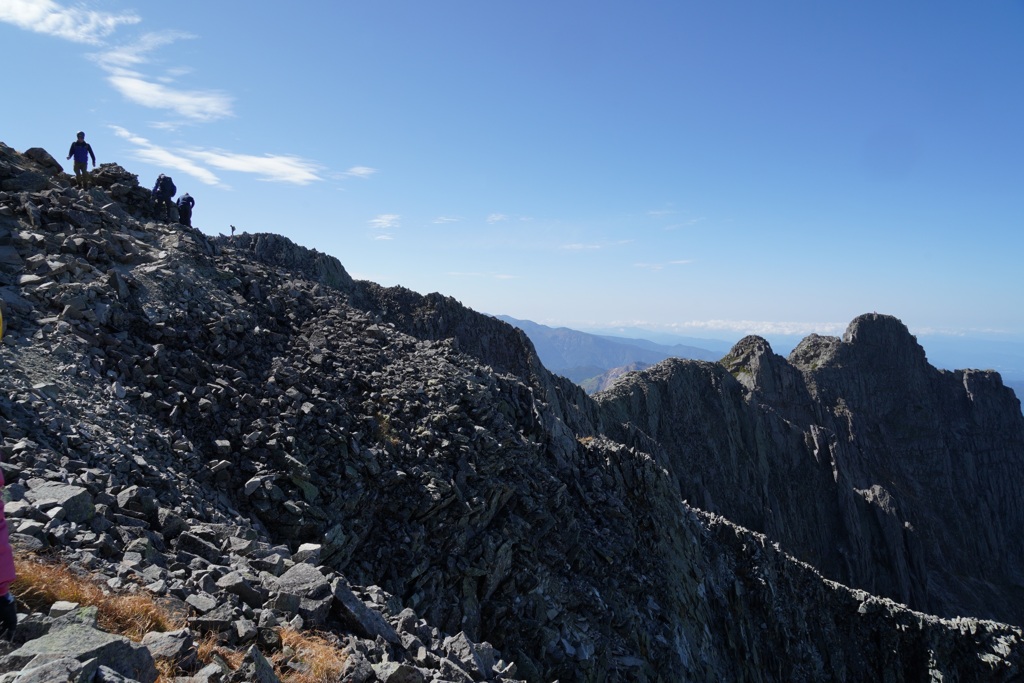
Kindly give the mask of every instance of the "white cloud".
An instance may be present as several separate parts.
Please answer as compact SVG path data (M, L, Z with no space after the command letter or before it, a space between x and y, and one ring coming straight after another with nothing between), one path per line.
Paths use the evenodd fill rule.
M663 270L666 266L677 265L684 265L692 263L694 261L687 259L681 259L679 260L674 260L663 263L648 263L640 262L634 264L634 267L655 271Z
M462 221L462 219L458 217L439 216L439 217L433 220L433 224L445 224L454 223Z
M347 170L344 175L350 177L367 178L377 172L377 170L373 168L364 166L354 166Z
M382 234L383 235L379 235L374 238L375 240L386 241L390 241L394 239L392 235Z
M185 90L173 86L175 79L192 71L191 67L174 67L167 70L163 76L149 77L137 70L141 66L150 63L150 53L175 42L195 38L191 34L179 31L148 32L133 42L103 50L88 56L108 73L107 80L113 88L128 100L145 107L172 111L188 120L198 122L208 122L231 116L233 112L233 98L225 93L213 90Z
M599 250L618 247L633 243L636 240L630 239L624 239L597 243L570 243L561 245L558 249L575 251L594 250Z
M223 151L186 150L181 153L220 169L260 175L262 180L291 183L298 185L305 185L322 179L318 174L320 167L315 163L295 156L266 154L262 156L235 153Z
M690 321L671 324L668 328L685 329L695 329L713 331L726 331L744 334L771 335L807 335L812 333L839 336L847 329L848 323L823 322L819 323L809 322L763 321L733 320L707 320L705 321Z
M137 15L130 13L115 14L88 10L79 7L68 8L50 0L1 0L0 5L0 20L28 30L79 43L90 44L99 44L121 25L138 24L141 20Z
M192 176L207 185L216 185L220 184L219 178L209 170L184 157L180 153L171 151L152 143L147 139L134 134L120 126L111 126L116 135L126 140L135 146L134 156L138 159L166 169L179 170Z
M181 39L192 38L190 34L176 31L149 32L133 43L106 49L88 56L108 73L107 80L126 99L149 108L170 110L189 120L203 122L220 119L232 115L233 98L219 91L205 90L181 90L170 86L176 76L183 73L182 69L169 70L162 78L151 78L133 69L149 62L150 52ZM140 17L131 13L116 14L87 10L80 7L65 7L51 0L0 0L0 20L13 24L21 28L76 42L100 46L119 26L140 23Z
M179 149L171 150L156 144L119 126L111 126L115 133L135 146L134 154L136 158L164 168L177 170L190 174L206 184L213 185L222 184L219 178L209 167L236 172L258 174L262 180L303 185L320 179L317 173L318 166L314 163L297 157L274 155L257 156L199 149Z
M376 229L389 229L400 226L400 216L396 214L382 214L369 221L369 224Z
M192 34L177 31L148 32L132 43L110 48L88 56L105 70L112 73L130 69L149 62L148 54L157 49L181 40L195 38ZM169 71L172 76L186 73L190 70L182 66Z
M507 215L498 213L492 213L486 218L487 222L492 224L498 222L506 221L509 217Z
M231 116L233 99L224 93L213 91L195 91L180 90L147 80L140 75L126 72L117 72L109 76L107 80L114 88L130 101L149 108L170 110L190 120L201 122L207 122Z

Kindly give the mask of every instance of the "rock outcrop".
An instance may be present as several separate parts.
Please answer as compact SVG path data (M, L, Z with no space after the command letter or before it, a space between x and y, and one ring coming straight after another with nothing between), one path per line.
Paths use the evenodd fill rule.
M670 361L621 381L597 399L617 423L634 425L663 448L663 456L689 502L767 535L832 579L900 601L922 611L948 616L967 614L1024 624L1024 547L1016 540L1024 518L1024 473L1019 466L1024 455L1024 420L1017 399L995 373L970 370L951 372L931 368L922 349L898 319L872 314L854 319L843 338L810 336L794 349L788 361L773 353L765 339L745 337L720 364Z
M344 681L543 681L796 680L1012 680L1024 671L1021 627L968 617L938 618L834 581L845 566L832 553L821 572L806 559L856 520L877 530L846 542L850 552L920 534L901 526L910 505L888 479L873 490L858 478L883 457L872 453L856 471L840 465L875 423L840 382L852 382L869 396L874 386L853 372L844 381L826 374L861 359L837 340L822 342L821 367L810 372L771 358L767 346L752 340L745 372L773 385L776 408L718 364L667 362L625 378L594 402L579 387L546 372L523 333L448 298L352 280L337 260L273 235L206 236L198 230L152 221L147 192L121 167L104 167L108 182L83 193L45 164L0 145L0 289L7 328L0 351L5 390L0 397L0 442L13 538L21 554L45 548L118 591L147 591L187 614L186 631L148 635L135 646L103 637L87 616L24 615L19 644L0 665L85 680L152 680L146 658L175 657L195 667L194 639L207 632L246 652L244 664L231 671L214 662L194 673L196 680L269 680L267 659L280 626L327 631L349 655ZM1021 462L1012 441L985 440L971 425L1003 426L998 379L962 374L974 415L966 424L979 472L1000 443L1005 465ZM905 551L926 564L907 568L908 603L917 598L915 580L933 581L930 555ZM139 656L130 672L95 653L126 646ZM54 644L69 627L100 649L77 652ZM800 511L822 515L823 527L786 534ZM864 321L855 321L850 347L876 344ZM901 588L901 573L875 567L878 586ZM1015 551L1005 549L997 573L1012 571ZM877 444L894 438L899 422L883 425ZM838 494L835 471L855 488ZM899 362L918 362L905 343ZM677 437L697 451L673 447Z

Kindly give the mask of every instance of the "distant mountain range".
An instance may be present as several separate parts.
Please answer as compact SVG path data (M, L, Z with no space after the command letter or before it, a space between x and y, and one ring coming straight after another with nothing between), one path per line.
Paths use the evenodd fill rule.
M700 360L717 361L727 352L732 344L714 340L686 339L697 344L705 343L713 348L680 343L667 345L644 339L592 334L563 327L553 328L530 321L516 319L502 314L495 317L523 330L534 345L540 359L548 369L581 385L590 393L606 388L610 382L625 372L644 368L671 357Z
M619 328L612 334L605 330L586 332L563 327L556 328L504 315L493 316L523 330L534 345L541 360L548 369L573 381L592 394L607 388L626 372L643 369L671 357L700 360L717 361L727 354L735 342L721 340L675 336L634 328ZM1013 389L1019 397L1024 397L1024 344L1019 343L934 335L922 335L917 339L927 353L929 360L935 367L948 370L965 369L992 369L999 372L1005 385ZM775 352L785 357L804 337L789 335L767 338ZM647 335L649 339L631 335Z

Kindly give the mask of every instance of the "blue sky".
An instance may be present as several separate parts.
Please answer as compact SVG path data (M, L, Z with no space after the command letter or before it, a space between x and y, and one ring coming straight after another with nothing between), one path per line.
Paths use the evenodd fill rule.
M898 316L917 334L943 332L1024 341L1024 1L795 2L401 0L195 2L0 0L0 40L6 60L0 140L19 150L41 145L62 162L76 131L85 130L100 162L118 162L148 186L163 171L197 199L194 224L208 234L271 231L337 257L354 277L453 296L475 310L581 329L630 326L733 339L746 332L839 334L857 314L876 311Z

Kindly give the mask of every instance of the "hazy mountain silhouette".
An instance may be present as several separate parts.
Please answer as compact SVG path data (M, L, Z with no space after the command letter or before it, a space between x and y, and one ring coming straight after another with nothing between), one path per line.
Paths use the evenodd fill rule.
M521 320L502 315L494 316L524 331L532 342L543 364L550 370L585 386L606 385L601 381L592 381L612 371L615 376L622 374L619 370L628 366L632 369L654 364L671 357L687 359L715 361L722 357L728 349L719 351L685 344L664 345L648 340L592 334L563 327L554 328L526 320Z

